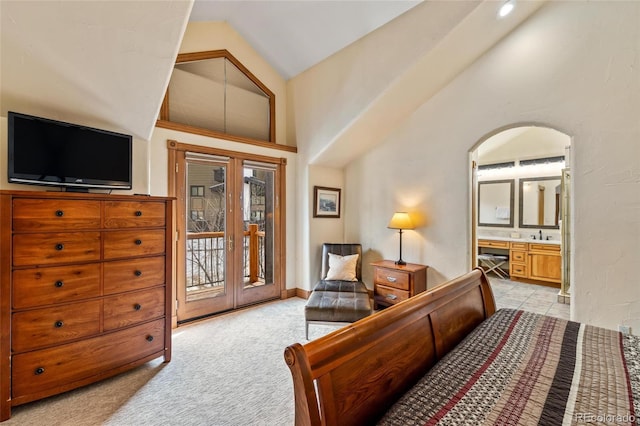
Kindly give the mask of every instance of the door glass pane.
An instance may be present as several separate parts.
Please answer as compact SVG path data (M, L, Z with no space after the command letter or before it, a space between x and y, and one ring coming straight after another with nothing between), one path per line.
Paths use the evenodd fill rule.
M275 171L271 170L245 166L243 181L243 212L244 234L243 276L245 288L263 286L267 284L273 284L274 238L274 183Z
M226 291L225 269L226 191L226 165L203 164L188 162L187 167L187 195L186 199L187 225L186 274L186 300L191 301L224 295Z

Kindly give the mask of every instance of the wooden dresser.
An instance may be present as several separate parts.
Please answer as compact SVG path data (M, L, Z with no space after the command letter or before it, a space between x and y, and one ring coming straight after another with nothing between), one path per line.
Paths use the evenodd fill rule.
M171 357L172 204L170 199L156 197L21 191L0 191L0 329L1 333L0 364L0 420L9 419L11 407L80 387L125 371L162 355L167 363Z
M374 310L381 306L389 306L398 303L426 290L427 284L426 273L429 266L409 263L405 265L397 265L394 261L386 260L370 263L374 268Z

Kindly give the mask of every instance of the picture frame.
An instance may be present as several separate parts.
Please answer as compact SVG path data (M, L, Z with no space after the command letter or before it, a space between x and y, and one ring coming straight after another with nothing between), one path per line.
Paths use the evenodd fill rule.
M332 188L328 187L314 186L314 201L313 218L340 218L341 200L341 188Z

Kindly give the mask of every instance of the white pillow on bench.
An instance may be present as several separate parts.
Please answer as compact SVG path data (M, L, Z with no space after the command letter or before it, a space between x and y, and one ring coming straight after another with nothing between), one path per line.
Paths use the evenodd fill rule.
M329 270L325 279L328 280L358 281L356 274L356 268L359 254L356 254L344 256L337 255L332 253L328 253L329 259Z

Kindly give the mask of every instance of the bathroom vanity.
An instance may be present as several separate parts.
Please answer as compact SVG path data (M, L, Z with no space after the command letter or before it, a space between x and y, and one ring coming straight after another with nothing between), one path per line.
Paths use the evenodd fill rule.
M545 285L560 287L562 266L562 259L560 242L555 240L538 240L517 238L493 237L478 237L478 253L489 252L499 254L509 254L509 270L510 278L514 280L520 280Z

